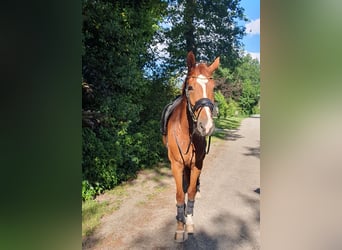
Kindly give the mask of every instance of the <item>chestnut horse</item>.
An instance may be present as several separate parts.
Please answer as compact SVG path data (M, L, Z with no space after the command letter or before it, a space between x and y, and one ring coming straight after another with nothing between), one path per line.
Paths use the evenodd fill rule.
M163 136L163 142L168 150L168 157L171 163L171 167L176 186L177 227L175 235L175 240L179 242L186 240L187 234L192 234L194 231L194 226L192 218L198 179L200 175L203 163L206 153L206 136L210 136L213 132L215 127L212 116L214 105L214 87L213 72L219 67L219 57L209 66L203 63L196 64L194 53L190 51L187 56L187 62L188 72L182 88L182 94L174 109L168 119L166 132ZM187 203L185 206L185 195L187 192Z

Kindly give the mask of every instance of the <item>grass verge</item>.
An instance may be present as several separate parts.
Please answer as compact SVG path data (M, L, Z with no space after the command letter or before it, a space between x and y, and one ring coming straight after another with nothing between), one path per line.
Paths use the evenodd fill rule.
M239 127L241 123L242 119L246 118L244 117L230 117L228 118L214 119L215 125L217 128L224 129L235 129Z
M227 118L220 118L222 119L215 118L214 121L216 129L212 136L212 138L214 141L218 139L225 139L227 136L228 132L227 130L237 129L240 126L241 122L245 117L231 117Z
M92 234L96 227L100 222L100 220L102 217L106 212L109 208L108 204L110 203L107 201L103 202L99 202L95 200L88 200L82 203L82 237L88 236Z
M117 186L110 190L105 191L105 193L99 196L93 200L87 200L82 203L82 238L92 235L97 226L101 224L101 218L107 215L120 208L124 199L130 196L127 189L130 184L131 183L128 181ZM151 180L160 184L155 187L151 193L147 195L146 200L140 202L140 205L143 205L154 198L155 196L166 189L166 187L162 185L161 181L165 178L170 177L164 170L169 168L169 163L160 163L155 165L154 165L147 169L143 170L145 175L151 175L151 179L147 178L141 182L141 187L144 188L145 183Z
M117 199L110 199L101 201L97 200L89 200L82 202L82 238L91 235L100 223L103 216L112 212L120 208L122 201L123 197L127 195L124 185L120 185L111 190L105 193L112 195Z

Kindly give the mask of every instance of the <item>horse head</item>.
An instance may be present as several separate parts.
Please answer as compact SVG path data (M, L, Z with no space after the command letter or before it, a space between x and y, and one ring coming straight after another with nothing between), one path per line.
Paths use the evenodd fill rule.
M213 120L212 112L214 107L214 87L213 72L218 68L219 64L219 58L218 56L210 66L204 63L196 64L195 57L192 51L190 51L187 56L187 61L188 73L185 82L183 86L183 94L187 97L188 108L190 115L195 125L195 131L202 136L208 136L212 134L215 128Z

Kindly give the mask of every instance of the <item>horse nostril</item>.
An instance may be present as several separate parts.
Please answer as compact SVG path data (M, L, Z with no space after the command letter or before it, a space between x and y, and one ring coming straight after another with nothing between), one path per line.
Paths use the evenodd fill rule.
M202 122L200 122L199 125L202 130L205 131L205 128Z

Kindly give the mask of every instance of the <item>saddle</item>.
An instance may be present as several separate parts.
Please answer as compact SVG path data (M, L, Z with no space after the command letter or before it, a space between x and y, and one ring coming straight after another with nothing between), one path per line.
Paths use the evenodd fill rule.
M161 126L160 130L163 136L167 134L167 126L169 118L176 106L181 102L183 96L179 95L171 102L165 106L162 113L161 122Z

